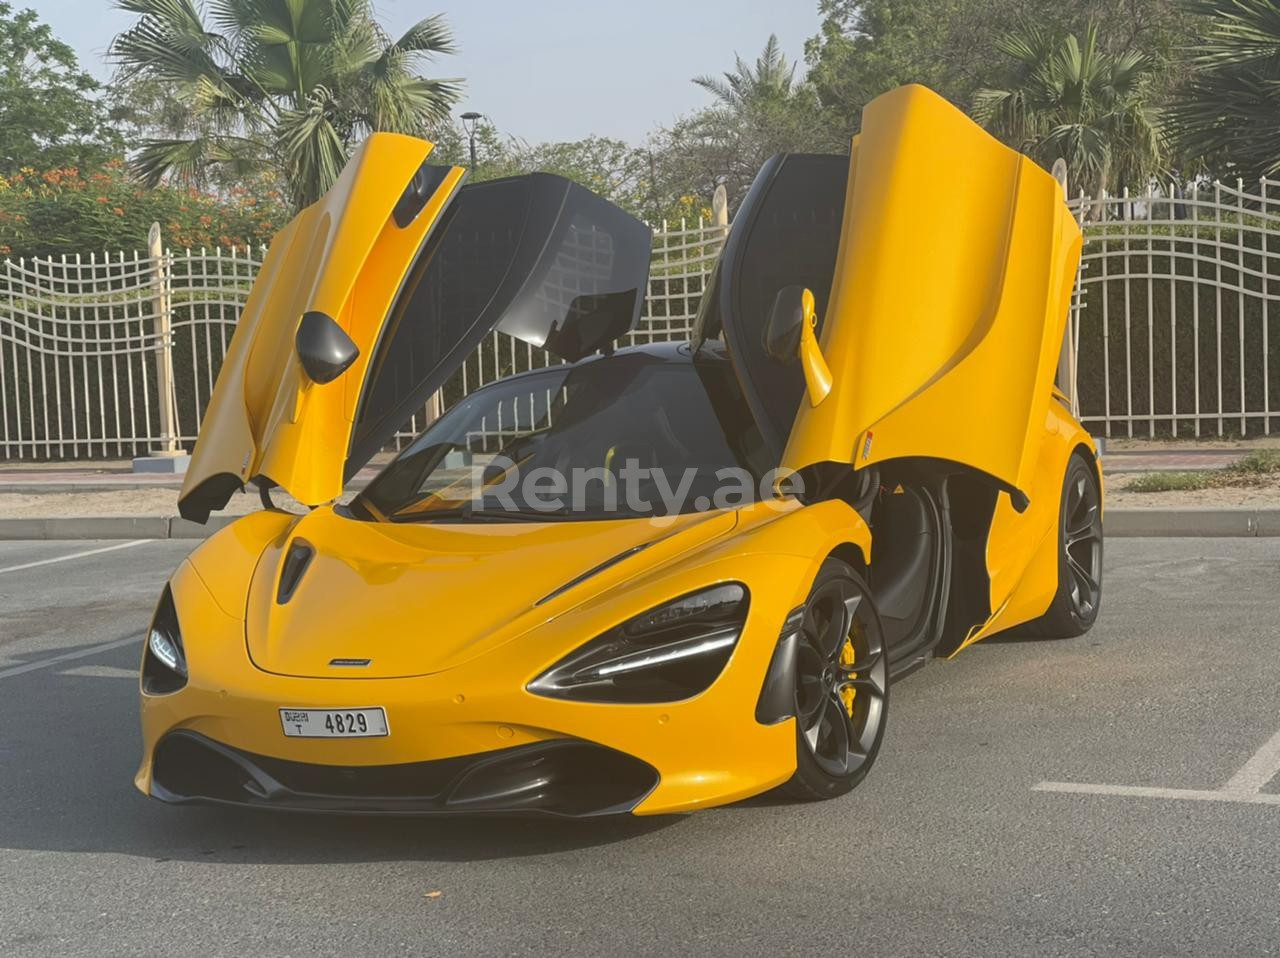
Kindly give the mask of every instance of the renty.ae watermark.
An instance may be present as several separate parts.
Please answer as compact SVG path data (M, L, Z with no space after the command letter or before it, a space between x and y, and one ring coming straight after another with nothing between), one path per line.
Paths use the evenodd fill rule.
M723 467L712 470L687 467L680 470L651 467L632 457L620 465L562 470L544 465L523 471L515 461L499 455L471 475L471 503L478 508L553 514L624 514L662 518L692 512L733 509L759 502L780 510L789 497L803 494L802 477L791 470L775 468L760 476L743 467Z

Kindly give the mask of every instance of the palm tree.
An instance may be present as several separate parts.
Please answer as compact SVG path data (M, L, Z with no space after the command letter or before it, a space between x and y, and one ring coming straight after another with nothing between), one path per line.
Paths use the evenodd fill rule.
M1217 172L1230 172L1252 180L1280 172L1280 4L1275 0L1196 0L1188 6L1204 17L1201 42L1191 62L1193 73L1169 109L1176 141L1183 152L1217 167Z
M459 94L459 81L424 78L416 72L422 59L453 52L451 33L440 16L423 19L393 42L378 23L370 0L210 0L199 8L194 0L115 0L119 8L140 15L137 22L114 40L110 51L125 78L150 78L167 85L190 113L196 133L143 140L133 158L134 170L151 185L166 177L199 178L214 166L247 170L273 169L284 179L296 206L314 202L335 181L354 144L376 130L422 135L429 125L447 117Z
M848 150L848 142L825 114L811 84L796 77L796 64L786 59L775 36L771 36L753 65L735 53L735 68L718 76L701 75L692 81L715 98L709 106L683 118L658 135L664 173L653 175L678 186L677 195L694 192L709 196L719 184L726 187L731 208L735 208L764 162L777 152Z
M712 94L722 107L737 111L748 109L762 101L786 101L793 93L796 64L788 62L782 52L776 35L771 35L753 67L735 53L735 70L723 73L722 78L706 75L693 78L693 82Z
M1149 101L1150 81L1157 66L1152 59L1137 50L1113 54L1099 47L1096 25L1089 24L1082 44L1073 34L1060 39L1033 25L1002 38L996 46L1013 60L1002 89L983 88L975 93L972 110L976 119L994 133L1048 168L1059 156L1067 161L1069 181L1092 193L1100 195L1114 184L1141 184L1159 168L1165 152L1157 113Z

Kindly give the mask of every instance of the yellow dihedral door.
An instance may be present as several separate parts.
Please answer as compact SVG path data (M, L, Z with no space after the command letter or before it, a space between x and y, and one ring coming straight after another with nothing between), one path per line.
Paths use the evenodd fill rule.
M359 147L332 188L316 203L300 212L274 239L239 320L207 410L179 500L182 515L202 521L250 478L263 475L304 504L316 505L336 498L341 492L353 421L370 359L389 310L423 241L464 179L462 168L432 168L429 192L416 216L401 226L393 212L433 147L426 141L396 134L374 133ZM352 365L330 383L313 383L303 374L293 343L304 313L320 312L334 320L360 351Z
M794 470L826 460L860 467L902 457L936 457L981 471L1005 486L1028 494L1080 253L1081 235L1055 178L1028 159L1000 143L946 101L923 87L908 85L877 98L864 110L862 132L855 141L832 294L819 341L832 375L832 391L818 403L802 401L781 464Z

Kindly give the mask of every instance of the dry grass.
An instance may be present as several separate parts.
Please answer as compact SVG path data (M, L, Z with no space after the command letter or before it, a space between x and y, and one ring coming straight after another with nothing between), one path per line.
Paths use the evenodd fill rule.
M1128 482L1125 488L1129 491L1137 493L1152 493L1200 490L1214 488L1242 488L1266 485L1280 474L1280 450L1262 449L1248 454L1233 464L1221 469L1192 472L1154 472L1136 476Z
M1213 484L1210 472L1154 472L1135 476L1125 485L1127 490L1137 493L1152 493L1208 489Z

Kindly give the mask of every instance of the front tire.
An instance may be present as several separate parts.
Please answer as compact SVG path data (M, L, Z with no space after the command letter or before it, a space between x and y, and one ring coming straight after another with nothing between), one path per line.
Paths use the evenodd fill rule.
M1103 538L1101 492L1097 478L1090 465L1081 454L1075 453L1069 461L1062 491L1058 533L1059 586L1048 612L1027 626L1027 632L1052 638L1077 637L1087 632L1095 622L1100 608L1102 583Z
M865 778L873 764L883 739L888 707L888 665L880 622L867 583L846 563L831 558L824 563L816 577L804 609L796 655L796 727L797 767L794 776L782 787L787 794L801 800L822 800L844 795Z

